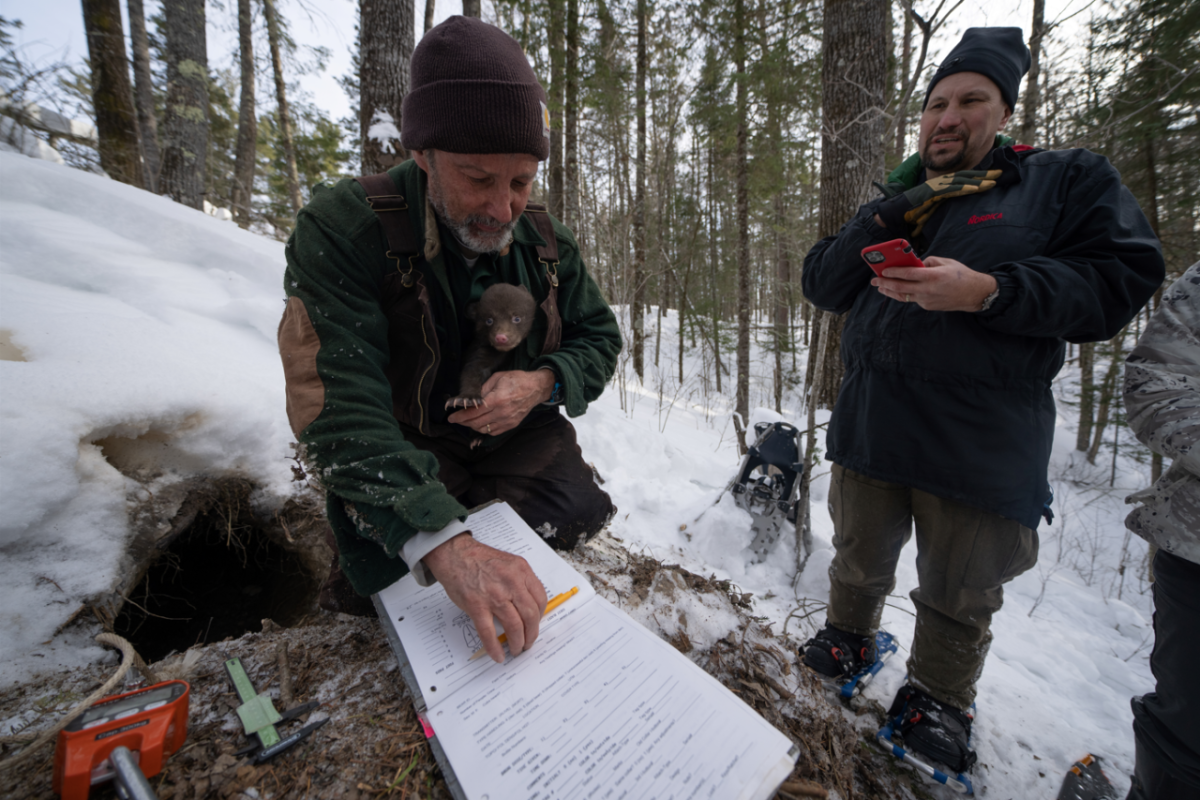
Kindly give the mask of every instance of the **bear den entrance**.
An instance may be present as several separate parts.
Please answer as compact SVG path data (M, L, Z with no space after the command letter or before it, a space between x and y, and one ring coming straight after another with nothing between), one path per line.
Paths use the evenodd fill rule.
M149 664L173 652L261 630L264 618L290 628L315 611L320 582L311 569L321 561L305 555L288 532L287 512L298 510L289 503L276 518L263 520L253 512L249 498L253 486L246 480L228 479L204 484L190 493L176 520L194 515L190 523L152 548L156 553L114 621L113 631L129 640Z

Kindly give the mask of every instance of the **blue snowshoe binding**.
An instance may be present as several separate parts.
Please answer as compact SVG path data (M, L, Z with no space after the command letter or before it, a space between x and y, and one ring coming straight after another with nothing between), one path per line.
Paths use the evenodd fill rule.
M877 631L874 637L860 636L827 625L801 648L802 660L822 677L826 684L835 690L843 701L848 703L858 697L879 672L887 661L897 652L898 646L893 636L884 630Z
M916 687L906 684L899 691L888 713L889 721L876 735L878 741L891 755L910 765L929 778L965 795L973 795L973 787L967 773L977 761L976 753L970 748L970 733L975 710L974 704L966 711L941 703ZM904 746L896 744L894 738L897 733L903 738ZM949 771L940 770L934 763L944 765Z

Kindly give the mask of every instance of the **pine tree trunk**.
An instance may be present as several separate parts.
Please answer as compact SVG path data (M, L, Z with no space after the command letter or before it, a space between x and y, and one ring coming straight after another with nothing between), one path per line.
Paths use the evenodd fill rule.
M83 15L88 44L91 72L92 96L98 136L98 147L101 166L111 178L141 188L145 186L138 136L137 118L130 81L119 0L82 0Z
M264 10L268 28L268 41L272 62L276 95L280 137L284 152L286 167L285 177L288 191L289 200L294 213L298 212L303 203L301 197L290 113L288 108L286 88L281 61L281 34L274 0L263 0Z
M257 126L255 99L255 83L256 73L253 53L251 0L238 0L240 80L240 95L235 170L232 204L235 221L242 229L248 229L251 222L251 210L256 160Z
M710 144L708 148L707 193L709 234L709 252L712 338L716 379L715 385L717 394L722 392L720 346L721 342L719 325L720 307L718 288L718 234L714 179L715 146Z
M565 144L565 168L564 177L565 189L564 223L574 230L579 224L578 131L578 73L579 51L579 17L578 0L567 0L566 39L566 86L564 134Z
M634 208L634 242L633 295L630 309L633 340L632 357L635 371L641 381L644 377L644 320L646 241L645 186L646 150L646 0L637 0L636 116L637 120L636 161L637 178Z
M1094 361L1095 343L1088 342L1079 345L1080 389L1079 420L1077 431L1076 450L1086 453L1089 448L1093 423L1095 391L1094 382Z
M885 40L884 26L888 19L887 0L825 0L822 79L822 146L820 188L819 238L835 234L871 195L871 181L882 177L882 117L872 110L881 108L886 68L886 53L871 44ZM812 380L811 400L820 408L834 407L844 371L839 352L843 317L818 311L819 331Z
M748 425L749 411L750 301L750 272L751 268L749 252L748 187L749 174L748 159L748 93L746 69L745 19L744 0L736 0L734 11L734 59L735 63L737 132L736 137L736 223L738 234L737 265L738 283L737 306L738 325L737 340L737 369L735 403L735 413L743 425ZM739 453L745 454L746 446L744 437L738 437Z
M463 0L463 16L481 18L481 0Z
M157 193L158 177L161 161L158 139L157 120L155 112L148 38L145 21L143 0L128 0L127 7L130 20L131 44L133 57L135 98L143 161L144 186L151 192Z
M1098 400L1097 417L1091 445L1087 452L1087 459L1090 464L1094 464L1100 447L1102 443L1103 435L1109 419L1111 405L1117 395L1117 388L1121 374L1122 356L1122 342L1124 330L1110 341L1113 346L1112 357L1101 388Z
M1143 153L1145 158L1147 183L1146 192L1147 204L1146 212L1156 237L1160 237L1160 215L1158 197L1158 180L1153 137L1146 135L1143 139ZM1152 451L1151 466L1151 483L1157 482L1162 475L1163 465L1163 458L1161 454ZM1156 291L1152 300L1153 309L1157 310L1160 304L1165 286L1165 281Z
M385 171L407 159L408 155L400 141L402 100L408 92L413 36L413 4L406 2L393 2L389 0L360 0L359 73L360 105L359 114L362 172L369 175Z
M205 167L208 133L208 81L206 47L205 0L163 0L164 35L166 40L167 92L163 131L163 156L158 184L160 193L190 207L202 210L205 197Z
M1023 113L1021 127L1017 137L1019 143L1033 146L1035 142L1037 116L1040 104L1040 59L1045 28L1044 21L1045 0L1034 0L1032 25L1029 46L1031 57L1031 64L1026 80L1026 89L1023 99Z
M899 86L903 87L908 80L912 65L914 25L912 15L902 6L904 17L904 30L902 44L902 52L900 65ZM906 156L905 149L907 129L908 107L905 103L903 107L897 106L895 113L899 115L900 119L895 130L895 139L891 157L887 162L888 166L896 167ZM897 92L898 103L901 98Z
M548 0L550 21L548 33L548 47L550 58L549 112L551 117L550 132L549 185L549 207L552 214L561 220L564 216L565 202L564 193L563 128L562 122L565 97L564 68L565 64L564 27L565 0Z
M786 208L784 194L781 190L774 198L775 226L775 259L776 263L774 313L775 387L775 412L782 414L783 377L783 352L788 343L788 327L789 319L788 288L790 265L784 232L786 228Z
M424 22L424 32L426 33L433 27L435 16L436 0L426 0Z

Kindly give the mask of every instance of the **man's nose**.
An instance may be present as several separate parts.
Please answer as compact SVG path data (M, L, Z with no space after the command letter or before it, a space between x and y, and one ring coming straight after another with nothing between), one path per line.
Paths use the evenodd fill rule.
M957 108L951 107L945 110L939 120L937 128L937 132L949 132L954 130L962 124L963 117Z
M512 220L512 204L513 200L511 189L506 185L493 187L488 193L486 200L486 206L485 213L501 224L506 224Z

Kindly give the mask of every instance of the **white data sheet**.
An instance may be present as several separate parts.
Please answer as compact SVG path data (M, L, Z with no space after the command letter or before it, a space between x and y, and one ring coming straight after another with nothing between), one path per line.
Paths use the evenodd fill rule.
M587 580L553 552L506 504L495 504L467 520L476 539L526 558L551 597L577 586L580 592L544 618L535 647L516 658L507 652L503 665L485 657L468 661L480 645L474 626L437 585L423 589L408 577L379 595L409 661L427 708L426 715L469 800L568 798L768 798L787 776L794 761L791 742L723 686L666 643L594 592Z

